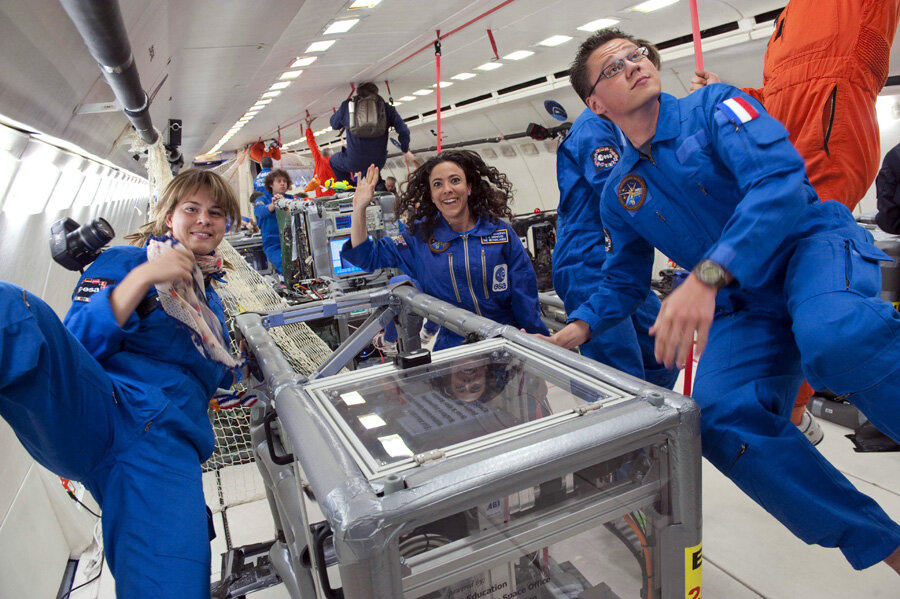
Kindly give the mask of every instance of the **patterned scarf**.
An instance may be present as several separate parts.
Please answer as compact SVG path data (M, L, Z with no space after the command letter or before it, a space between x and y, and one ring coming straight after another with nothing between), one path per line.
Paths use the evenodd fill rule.
M208 306L203 276L214 276L221 273L223 264L222 255L218 250L212 254L197 258L193 273L193 279L191 287L180 281L156 284L159 300L166 313L188 327L195 346L206 358L233 369L240 367L242 362L234 357L226 347L221 324ZM147 247L148 260L152 261L168 251L172 251L178 242L168 236L158 238L150 236Z

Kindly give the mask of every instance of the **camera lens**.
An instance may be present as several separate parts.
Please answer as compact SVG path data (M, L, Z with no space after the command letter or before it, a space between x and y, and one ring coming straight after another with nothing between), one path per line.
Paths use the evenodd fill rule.
M98 218L80 227L75 232L82 243L91 251L97 251L110 241L115 235L114 231L110 224L103 218Z

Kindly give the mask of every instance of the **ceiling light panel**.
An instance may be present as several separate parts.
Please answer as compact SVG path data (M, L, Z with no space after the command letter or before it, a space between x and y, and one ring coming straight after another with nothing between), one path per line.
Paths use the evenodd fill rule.
M372 8L379 4L382 0L355 0L349 7L349 9L365 9Z
M298 57L290 66L292 69L310 65L317 60L318 56L312 56L310 57Z
M435 90L429 89L421 89L413 92L413 94L419 96L423 96L431 94Z
M454 84L451 82L450 82L443 81L439 82L441 88L452 86ZM438 84L432 84L431 86L432 88L436 88Z
M398 99L401 101L407 102L412 101L416 99L416 98L417 97L408 95L400 98Z
M647 13L657 10L676 3L679 0L649 0L639 4L630 8L630 10Z
M325 41L321 41L313 42L304 52L323 52L330 48L337 40L329 40Z
M550 47L554 47L562 44L572 39L572 37L563 35L554 35L543 40L537 43L540 45Z
M476 76L476 74L465 72L464 73L460 73L451 77L452 79L459 80L465 80L470 79Z
M283 81L285 82L277 82L272 85L269 89L272 90L279 90L284 89L290 86L291 82L287 81Z
M281 74L279 78L281 80L294 80L302 74L303 70L287 71Z
M276 97L281 94L281 91L267 91L267 92L262 93L261 98L272 98Z
M617 24L621 21L617 19L609 18L601 18L603 19L598 19L585 24L577 28L579 30L588 32L592 32L607 28Z
M485 71L489 71L501 68L503 64L499 62L488 62L476 67L476 69Z
M354 25L358 23L360 19L342 19L334 22L322 33L325 35L343 33L351 29Z
M524 50L520 50L509 54L503 57L504 59L513 60L520 60L528 57L533 55L535 53L532 51Z

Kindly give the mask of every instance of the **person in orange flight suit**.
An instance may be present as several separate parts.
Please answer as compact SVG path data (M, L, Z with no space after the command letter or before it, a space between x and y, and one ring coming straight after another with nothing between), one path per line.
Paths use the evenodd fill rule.
M791 0L776 20L765 54L763 73L763 88L742 90L761 102L768 112L783 123L789 132L791 141L805 161L808 176L822 201L835 200L853 210L872 183L878 171L880 158L880 138L875 103L889 73L890 52L900 16L900 0ZM821 431L806 413L806 406L813 393L812 387L804 381L794 407L792 422L811 431L808 435L815 444L821 439ZM691 91L720 79L715 73L698 70L692 80Z
M330 166L328 156L324 156L317 145L312 129L307 125L305 136L315 162L313 178L303 191L315 191L317 197L329 196L336 194L333 189L326 188L322 185L330 179L334 179L335 176Z

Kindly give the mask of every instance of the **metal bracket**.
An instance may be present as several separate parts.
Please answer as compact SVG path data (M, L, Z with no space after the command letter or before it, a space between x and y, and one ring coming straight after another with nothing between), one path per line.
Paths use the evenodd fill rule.
M436 461L445 457L444 451L439 449L429 451L418 454L413 457L414 460L417 464L422 465L428 462L432 461Z

